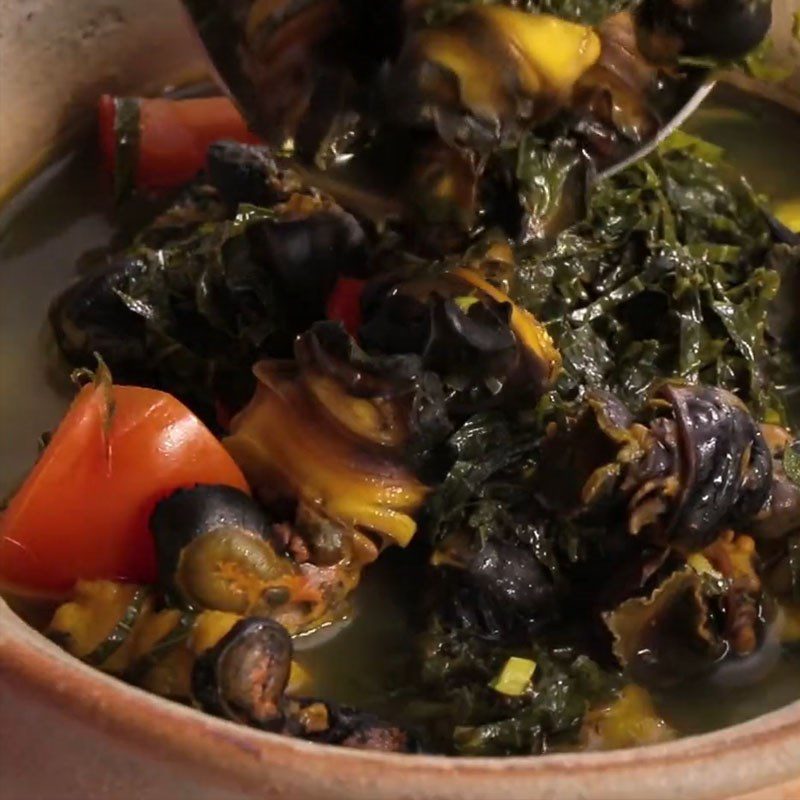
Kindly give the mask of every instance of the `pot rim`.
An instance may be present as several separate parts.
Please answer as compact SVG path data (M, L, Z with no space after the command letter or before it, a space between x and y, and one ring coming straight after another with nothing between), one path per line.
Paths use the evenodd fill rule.
M17 683L74 717L149 750L190 763L214 768L221 780L235 779L237 785L262 786L271 767L281 767L290 783L293 775L333 797L372 798L393 796L379 784L389 771L407 787L418 784L447 786L448 795L470 798L494 796L518 797L535 787L542 797L549 797L557 786L559 800L585 799L587 786L608 800L687 795L696 798L712 798L767 788L797 777L800 770L800 701L738 725L666 743L612 751L526 756L458 758L434 755L382 753L317 744L247 728L156 696L92 668L70 656L18 618L4 602L0 601L0 674L8 683Z

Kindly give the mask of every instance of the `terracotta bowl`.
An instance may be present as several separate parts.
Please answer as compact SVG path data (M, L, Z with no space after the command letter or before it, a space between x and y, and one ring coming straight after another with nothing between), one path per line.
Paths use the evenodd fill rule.
M378 754L324 747L245 729L158 698L106 676L68 656L20 620L0 600L0 800L165 800L241 800L248 797L269 800L582 800L636 800L666 798L769 800L800 798L800 703L732 728L663 745L605 753L555 755L535 758L473 759ZM99 91L146 91L202 74L205 64L174 0L0 0L0 194L9 192L51 157L55 148L83 125ZM798 109L800 81L766 90L780 100ZM790 0L775 11L784 32L799 0ZM0 292L0 303L13 299L13 282L31 277L4 276L11 291ZM4 411L2 449L14 444ZM9 373L0 382L6 392L12 377ZM800 56L785 34L785 47Z

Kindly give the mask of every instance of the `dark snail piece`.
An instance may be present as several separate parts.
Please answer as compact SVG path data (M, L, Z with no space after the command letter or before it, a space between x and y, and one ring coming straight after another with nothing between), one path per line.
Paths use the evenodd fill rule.
M478 590L492 597L516 611L532 617L552 607L555 593L553 583L546 570L532 552L527 548L503 542L486 542L472 558L466 568L470 580Z
M493 310L492 319L502 319L507 312L507 323L516 343L516 356L500 374L488 374L484 379L486 392L479 392L480 403L488 402L489 407L504 404L524 404L537 399L553 385L561 369L562 361L561 356L547 330L532 313L512 302L508 295L487 280L488 274L497 264L490 258L486 263L456 268L446 274L462 288L467 300L466 314L480 313L474 299ZM489 370L496 370L498 365L494 363Z
M574 419L547 437L543 444L542 464L547 466L538 471L536 483L538 496L546 508L568 517L576 513L597 516L620 504L623 499L617 495L621 468L617 455L623 448L627 453L637 447L637 440L631 432L635 419L628 407L614 394L604 391L595 391L588 395L581 411Z
M286 302L308 309L304 316L313 321L322 317L323 306L340 272L354 275L364 271L366 263L366 236L356 218L334 205L323 201L317 209L295 213L290 208L282 209L282 218L257 223L248 229L248 238L256 259L269 265L285 295Z
M709 672L723 660L729 647L717 634L710 623L709 608L703 595L701 577L689 567L672 574L647 597L628 599L613 610L603 614L603 618L613 638L613 652L622 667L626 669L634 680L647 686L664 687L676 684Z
M714 683L743 684L764 674L774 662L779 648L775 605L763 591L754 540L746 534L737 535L730 529L722 532L709 547L688 556L683 564L660 578L657 571L648 582L651 587L657 579L657 587L646 596L636 596L623 602L603 616L614 638L614 653L635 679L654 685L666 685L702 675ZM673 557L664 567L677 560Z
M699 58L734 59L743 57L763 40L770 28L772 17L770 0L645 0L637 7L636 16L639 45L648 58L657 63L672 63L682 56Z
M180 540L181 547L202 533L222 527L232 527L248 531L257 536L263 537L268 534L270 522L263 510L245 493L230 486L210 484L198 484L191 488L178 490L157 504L150 521L150 526L158 545L171 546Z
M358 87L367 82L386 60L394 59L406 24L402 0L382 0L378 3L361 0L271 0L268 4L251 0L234 0L222 3L209 0L185 0L186 5L222 78L249 113L251 126L273 146L294 145L303 157L313 157L320 141L335 124L339 116L356 105Z
M435 375L446 389L448 413L460 417L499 406L522 405L535 401L551 386L560 369L561 358L546 330L529 312L514 304L506 294L483 278L478 270L489 263L471 268L455 268L431 279L421 278L384 286L369 297L359 335L367 347L390 353L418 356L424 370Z
M401 376L408 364L402 359L372 359L355 345L342 327L334 323L317 323L296 342L297 362L261 362L254 367L259 386L249 405L235 418L225 445L242 469L254 491L265 502L281 500L309 505L347 531L367 531L404 546L410 541L417 527L413 517L429 491L404 464L402 449L408 441L409 409L417 389L408 374ZM391 362L402 372L392 375Z
M202 534L193 540L182 550L174 577L174 584L187 603L218 610L241 614L258 605L263 598L267 603L271 596L267 584L280 576L291 574L289 564L278 556L270 544L246 531L232 527L221 527Z
M292 698L286 695L293 654L292 640L285 628L272 619L252 617L238 621L223 638L197 658L191 673L191 692L194 703L204 711L235 722L312 741L362 749L407 752L412 746L411 737L399 727L391 725L368 713L314 698Z
M157 504L150 519L150 529L155 541L160 585L164 591L177 596L183 604L240 613L247 611L258 599L258 589L266 582L289 571L289 562L279 557L267 539L270 532L270 521L261 508L247 494L231 487L219 485L198 485L189 489L180 489Z
M326 416L334 418L338 426L362 440L401 451L409 459L443 441L452 429L447 413L443 389L437 376L425 370L418 355L407 352L396 353L378 348L367 352L335 322L319 322L297 339L295 347L297 362L301 366L305 387Z
M605 518L623 512L630 535L644 537L650 544L693 550L709 545L723 527L752 522L767 503L773 483L773 458L758 425L742 402L726 390L700 385L665 384L652 397L643 416L635 421L617 398L605 393L591 393L583 411L568 429L551 436L545 444L545 470L540 470L540 494L545 505L570 515Z
M285 628L271 619L254 617L239 621L214 647L204 652L194 664L191 679L192 700L204 711L232 721L317 742L356 748L403 752L410 750L411 740L406 731L382 721L373 715L313 698L290 698L285 694L289 678L293 650L292 641Z
M117 292L128 291L130 286L146 276L147 265L137 258L125 258L112 262L97 274L81 278L56 297L49 309L48 317L58 348L72 366L94 366L94 353L100 353L118 381L138 383L140 376L146 375L145 320L128 308Z
M348 392L356 397L385 399L402 397L410 393L423 368L419 359L394 357L390 350L386 357L373 356L361 349L353 338L339 325L333 322L320 322L296 340L295 353L298 363L304 371L320 373L337 381Z
M435 139L422 145L412 157L412 163L401 191L405 200L407 222L416 239L415 246L419 251L439 255L443 253L463 251L469 235L481 218L479 198L480 172L474 160L462 151L448 146L440 140Z
M271 619L252 617L238 622L215 646L204 653L197 660L192 670L191 687L193 700L203 710L226 719L269 730L280 730L284 720L284 694L289 678L293 650L291 637L283 626Z
M423 352L423 360L427 368L442 375L453 375L453 380L463 381L464 385L483 380L500 382L505 374L512 370L517 359L517 342L510 327L511 305L495 302L491 298L473 303L465 308L453 299L433 298L431 305L431 323L429 337Z
M320 74L326 67L320 51L321 44L339 28L340 22L337 13L338 0L280 0L266 8L253 0L236 0L230 3L217 3L206 0L187 0L186 4L193 16L209 52L226 83L255 117L248 121L273 145L280 146L294 134L307 108Z
M316 742L359 749L389 752L411 752L415 747L415 743L409 733L398 726L389 723L370 713L346 706L342 706L314 698L291 698L286 705L286 721L283 733Z
M655 395L655 401L666 400L671 404L682 444L680 473L682 491L675 513L669 524L670 534L696 547L708 544L723 522L735 523L752 519L766 503L772 485L773 465L770 451L758 426L743 403L729 392L715 387L667 385Z
M269 148L263 146L247 145L236 142L222 141L210 145L207 156L207 169L210 182L216 189L223 201L234 210L239 204L244 203L260 206L272 206L287 199L290 193L300 189L300 181L293 173L279 168Z
M433 556L437 574L437 612L449 627L474 632L487 639L515 639L533 635L558 617L557 589L551 576L527 546L495 539L472 547L455 534L452 541L443 541Z
M365 285L361 301L362 323L358 331L358 340L367 350L393 354L422 353L430 332L430 312L427 297L404 291L401 284L402 279L395 275L386 277L380 275Z

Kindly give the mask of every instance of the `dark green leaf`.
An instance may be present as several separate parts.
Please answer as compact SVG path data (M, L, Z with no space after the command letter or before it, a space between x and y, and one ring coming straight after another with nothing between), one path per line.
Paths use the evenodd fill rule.
M796 485L800 486L800 441L796 441L789 446L784 453L783 462L784 471L791 481Z
M776 243L760 201L748 185L722 162L720 152L695 138L670 140L656 154L597 185L591 195L587 218L560 235L552 249L543 254L522 247L514 297L547 324L565 359L560 389L569 398L588 388L610 389L636 407L659 377L679 376L728 388L745 398L762 417L775 413L776 403L769 380L779 355L769 331L769 310L777 294L780 281L778 270L788 275L800 262L800 250Z

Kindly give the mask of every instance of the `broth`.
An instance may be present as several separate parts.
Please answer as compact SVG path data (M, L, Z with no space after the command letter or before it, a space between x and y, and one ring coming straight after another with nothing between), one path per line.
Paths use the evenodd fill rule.
M800 167L797 156L797 144L800 139L800 118L773 103L728 86L720 86L713 92L700 111L687 122L684 130L720 145L726 152L729 161L745 174L755 189L766 196L771 207L778 211L800 201Z
M56 422L68 403L72 391L61 370L53 369L52 347L44 328L49 300L73 277L75 263L86 250L105 245L113 233L111 193L100 176L93 147L85 147L48 168L0 212L0 414L3 446L0 450L0 494L11 491L35 457L38 436ZM402 699L390 690L397 670L402 668L414 622L410 617L416 575L423 565L413 549L388 553L368 572L355 598L352 619L337 628L318 632L298 642L298 660L312 672L312 693L397 718ZM729 158L776 207L800 200L800 163L795 154L800 137L800 120L775 106L722 87L688 125L686 129L724 147ZM740 722L800 698L800 652L786 652L778 665L754 685L741 689L699 685L676 692L666 692L657 698L663 715L682 733L694 733ZM12 604L34 624L46 619L48 605L17 601ZM795 423L800 417L800 402L795 403Z

